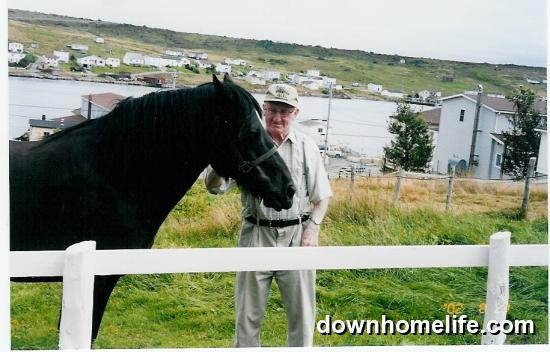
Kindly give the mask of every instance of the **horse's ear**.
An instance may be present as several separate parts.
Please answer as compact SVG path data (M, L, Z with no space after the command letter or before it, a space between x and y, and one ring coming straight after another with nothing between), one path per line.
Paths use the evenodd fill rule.
M221 83L215 74L213 74L213 82L216 92L220 94L221 95L223 95L224 91L224 87L222 81Z
M223 82L226 83L233 83L233 82L230 76L228 75L230 74L225 73L224 76Z

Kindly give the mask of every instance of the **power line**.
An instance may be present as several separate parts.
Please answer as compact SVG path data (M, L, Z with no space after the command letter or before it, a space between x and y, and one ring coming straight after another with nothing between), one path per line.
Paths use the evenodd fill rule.
M69 108L57 107L41 106L35 105L17 104L9 104L10 106L27 107L36 108L51 109L68 110L73 111L71 110L75 110L75 108Z
M392 137L384 136L363 135L361 134L353 134L335 133L331 133L331 135L342 136L361 137L373 138L392 139Z

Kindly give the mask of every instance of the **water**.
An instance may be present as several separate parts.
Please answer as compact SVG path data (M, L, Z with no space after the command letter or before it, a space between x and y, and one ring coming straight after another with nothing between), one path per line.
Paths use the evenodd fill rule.
M71 115L73 110L80 107L82 95L111 92L126 96L138 97L150 92L158 90L158 88L101 83L10 77L8 81L9 105L9 138L15 138L23 134L28 128L28 120L32 118L40 118L43 113L47 119ZM392 137L387 131L388 118L396 110L396 104L391 102L362 100L338 99L333 99L331 106L331 116L329 136L329 143L348 147L364 155L371 156L381 156L383 146L388 144ZM323 120L327 118L329 99L316 97L300 97L300 112L297 121L301 121L314 118ZM263 102L263 94L253 94L259 102Z

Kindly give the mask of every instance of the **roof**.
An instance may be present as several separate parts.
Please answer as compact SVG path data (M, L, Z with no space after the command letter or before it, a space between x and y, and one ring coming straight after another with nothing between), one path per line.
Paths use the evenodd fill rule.
M439 126L441 114L441 108L435 108L437 109L433 109L422 112L421 114L426 122L431 125L435 126Z
M74 114L76 115L72 115L63 117L55 118L51 119L51 121L60 121L63 119L65 123L73 123L77 124L83 122L87 120L88 119L79 114Z
M482 95L481 100L481 104L496 112L509 113L515 112L514 103L510 100L506 98L492 96ZM543 115L547 114L546 102L542 100L538 99L534 102L534 107L537 112ZM451 96L442 98L443 101L452 99L462 97L474 102L477 102L477 95L467 94L459 94Z
M28 124L32 127L39 127L44 128L59 129L71 127L76 125L80 122L70 122L64 121L62 125L61 120L56 121L50 120L34 119L30 119Z
M105 109L110 111L121 101L127 97L110 92L108 93L92 94L92 103ZM88 95L82 95L81 97L86 101L88 101Z
M323 125L324 126L327 124L321 120L317 119L309 119L307 120L298 122L301 124L307 126Z
M502 145L504 145L504 134L498 133L490 133L491 137L498 143Z

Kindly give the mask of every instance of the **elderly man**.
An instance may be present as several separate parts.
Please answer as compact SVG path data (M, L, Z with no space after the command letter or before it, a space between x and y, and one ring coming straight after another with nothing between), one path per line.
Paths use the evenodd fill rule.
M317 246L319 229L327 208L332 193L319 151L314 141L308 136L296 130L292 124L299 112L297 91L294 87L284 84L274 84L269 87L264 100L263 109L266 129L278 147L278 151L288 166L297 189L291 209L278 211L265 207L261 201L242 188L242 212L243 220L239 241L239 247L266 247ZM312 346L315 315L315 270L238 272L236 283L236 347L256 347L260 345L259 337L272 280L276 280L283 299L288 321L288 346ZM226 181L209 168L205 180L207 188L211 193L221 194L226 192L234 185L234 181Z

